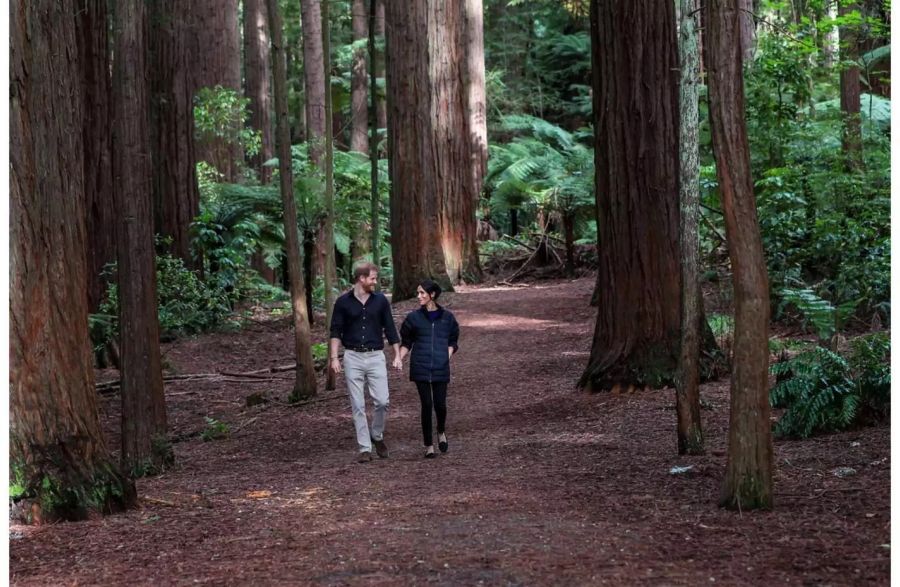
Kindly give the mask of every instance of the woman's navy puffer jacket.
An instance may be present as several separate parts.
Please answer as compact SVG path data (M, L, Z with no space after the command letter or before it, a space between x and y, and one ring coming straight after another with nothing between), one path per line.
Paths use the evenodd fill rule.
M407 315L400 329L401 345L411 350L410 369L410 381L446 382L450 381L450 360L448 348L454 348L454 355L458 349L459 325L451 312L438 305L438 316L433 322L429 319L427 311L424 306Z

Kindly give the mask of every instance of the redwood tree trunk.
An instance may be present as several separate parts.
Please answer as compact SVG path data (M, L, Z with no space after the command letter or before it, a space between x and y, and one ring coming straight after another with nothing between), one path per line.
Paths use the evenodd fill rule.
M240 67L241 59L240 32L238 22L238 0L192 0L188 4L191 15L191 25L194 38L194 50L190 62L192 66L192 91L195 96L199 88L219 86L241 92L241 76ZM223 174L226 181L235 182L238 176L237 162L243 158L240 147L222 139L212 139L197 142L197 161L207 161Z
M725 221L729 253L733 270L735 310L734 354L731 384L731 404L726 475L720 501L722 506L739 509L768 508L772 506L773 480L773 451L768 393L768 340L769 304L767 271L757 217L750 167L748 139L746 134L741 54L738 40L740 29L737 0L707 0L709 91L710 126Z
M382 43L386 43L385 26L385 7L384 0L376 0L375 23L375 31L376 39L380 39ZM376 110L377 128L382 129L387 129L387 104L386 95L377 93L373 86L373 91L376 97ZM386 73L386 56L384 50L377 50L375 62L376 70L376 77L384 80Z
M107 0L77 0L77 34L81 72L82 95L84 102L84 123L82 127L84 161L84 193L86 201L87 235L87 272L88 312L96 312L107 289L107 280L101 277L106 265L116 260L115 228L117 220L112 179L110 115L110 99L111 95L109 66Z
M190 225L199 213L199 190L196 176L192 90L189 75L189 65L193 57L191 32L187 25L188 20L187 3L176 0L155 0L149 4L152 13L150 20L151 90L153 177L153 192L155 231L159 234L172 238L171 253L183 259L188 268L196 265L191 252Z
M166 413L159 344L159 327L157 311L155 255L153 239L152 182L149 112L149 91L146 30L147 24L146 3L141 0L124 0L116 5L116 27L113 96L113 168L121 222L118 234L118 289L121 360L122 433L122 462L124 467L138 475L156 470L167 463L171 454L166 449Z
M702 295L699 278L699 52L697 28L697 0L680 0L679 50L680 74L679 106L680 118L679 128L680 162L680 223L682 304L681 309L681 339L676 384L677 441L679 454L703 454L704 446L699 399L700 363L701 305Z
M324 278L324 298L326 309L326 315L325 324L330 326L335 298L333 289L336 282L336 272L334 238L334 193L333 160L334 139L332 125L327 125L326 130L324 160L325 182L325 206L324 233L325 265L323 274ZM323 25L322 27L323 67L326 72L330 72L331 67L330 56L330 37L329 0L324 0L321 7ZM332 104L330 82L324 86L326 111L326 120L332 120ZM336 389L336 373L329 367L326 371L325 389L330 391ZM332 358L331 354L331 345L328 343L328 366ZM363 66L362 77L365 82L364 70ZM356 112L354 110L354 125Z
M742 57L745 62L752 61L755 52L756 42L756 25L754 9L754 0L739 0L740 18L740 42L742 49Z
M467 16L465 3L443 3L418 0L408 3L392 3L387 6L388 116L388 151L391 182L391 226L394 267L394 300L412 297L420 280L427 277L437 281L445 288L480 275L476 245L476 194L470 169L473 158L471 132L467 111L468 100L464 87L467 64L463 51Z
M677 47L673 2L666 0L620 0L592 2L592 52L594 87L596 191L599 238L598 315L589 364L581 378L581 386L594 390L612 389L616 386L662 386L673 382L679 347L680 309L678 138Z
M31 521L59 517L80 520L91 510L105 511L134 503L134 485L120 476L111 460L100 429L87 323L87 270L85 223L84 170L81 125L91 119L84 116L75 15L82 6L73 0L14 0L10 6L10 270L10 398L10 470L13 481L22 484L37 509L29 510ZM51 503L49 512L39 509Z
M259 153L250 159L250 166L258 172L261 183L266 184L271 180L272 171L270 167L264 167L262 163L273 158L274 152L271 118L269 38L265 0L244 0L243 10L244 30L245 95L250 100L249 107L250 113L249 126L261 132L261 144Z
M463 12L464 26L464 42L466 66L463 70L463 79L466 102L467 125L471 146L471 159L469 166L471 170L474 195L476 207L480 197L487 166L488 154L484 46L483 21L483 9L482 0L464 0L465 8Z
M301 0L301 10L305 84L306 100L305 104L308 150L310 160L317 166L321 167L323 163L323 154L326 126L325 97L325 87L326 79L323 65L322 24L320 0Z
M366 39L368 35L366 0L353 0L351 9L352 37L357 47L354 51L351 70L351 105L352 117L350 150L362 153L367 153L367 132L368 128L367 97L366 48L362 46L362 41Z
M267 0L268 19L272 42L273 73L276 123L276 145L279 161L279 178L284 212L283 216L287 251L288 267L295 341L296 379L290 399L295 401L315 396L317 383L314 368L311 345L311 335L300 259L296 209L293 192L287 98L286 68L281 18L277 0Z
M860 70L857 65L847 66L846 63L856 63L859 59L858 36L857 25L851 25L840 28L840 48L841 58L844 63L840 71L840 101L844 122L842 144L846 165L849 170L858 170L863 169L861 123L861 103ZM839 6L839 14L843 16L860 9L857 4Z

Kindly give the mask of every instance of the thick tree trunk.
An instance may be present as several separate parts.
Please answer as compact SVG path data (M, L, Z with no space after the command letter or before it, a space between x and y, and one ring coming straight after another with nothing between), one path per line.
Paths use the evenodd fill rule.
M680 223L682 304L681 309L681 344L676 382L677 441L679 454L702 454L704 449L699 397L700 363L701 295L699 276L699 51L696 21L697 0L680 0L679 50L680 76L679 108L680 112L679 136L680 154Z
M106 265L116 260L115 228L117 220L112 178L110 115L111 90L107 9L107 0L77 0L77 34L81 72L82 95L84 102L83 146L84 158L84 193L86 197L88 312L96 312L108 287L107 279L101 276Z
M241 74L240 69L241 57L240 34L238 19L238 0L193 0L189 4L192 17L191 26L194 37L194 52L190 61L192 68L192 91L195 96L199 88L220 86L241 93ZM207 161L223 174L226 181L233 182L238 180L238 162L243 159L240 146L222 139L210 139L197 142L197 161Z
M335 298L333 289L336 282L335 249L334 244L334 200L333 155L334 143L331 125L326 128L325 142L324 167L326 184L325 195L324 246L326 254L324 272L324 293L326 312L325 324L330 326ZM322 43L323 67L325 72L330 72L331 68L330 53L330 35L329 0L323 0L322 5ZM326 112L326 120L332 120L332 107L330 83L326 83L324 89ZM330 367L326 372L326 378L325 389L330 391L336 389L336 374ZM328 364L330 365L332 345L328 344ZM364 64L362 76L365 81Z
M111 460L100 428L88 333L86 237L85 233L84 154L81 126L93 119L84 117L82 77L85 69L79 66L75 14L84 6L72 0L14 0L10 6L10 270L10 480L22 485L33 506L27 511L32 522L57 518L82 519L92 510L108 511L135 503L134 485L122 477Z
M725 221L729 252L733 270L735 311L734 355L731 385L731 406L726 475L720 502L722 506L738 509L768 508L772 506L773 482L773 451L768 393L768 339L769 305L767 272L757 217L750 167L748 139L746 133L741 54L738 39L740 27L736 0L707 0L709 57L709 106L711 133Z
M823 64L826 69L833 68L839 57L839 34L837 26L833 26L824 34L823 51L824 58ZM825 7L827 17L830 21L834 21L838 16L837 2L828 3Z
M159 344L159 327L157 309L155 257L153 231L151 148L150 144L147 24L146 3L141 0L124 0L115 6L115 59L113 71L113 167L121 223L118 232L118 278L119 326L121 357L122 437L122 466L137 475L155 471L167 465L172 456L166 442L166 411Z
M367 95L366 50L362 45L361 41L367 38L368 34L366 0L353 0L351 10L352 38L357 47L354 51L351 69L351 106L352 114L351 141L350 150L362 153L367 152L367 127L368 123L367 106Z
M619 0L607 2L592 2L592 49L594 88L596 189L599 236L599 309L589 365L582 376L580 385L596 391L620 386L661 386L673 383L679 348L680 310L678 138L677 45L673 2L666 0Z
M386 42L385 27L385 7L384 0L376 0L375 25L375 34L377 39L381 39L382 43ZM386 95L383 94L379 95L372 86L376 96L376 106L377 128L382 129L387 129L387 104ZM386 74L386 58L385 51L377 51L376 63L376 74L377 78L384 79Z
M259 153L250 159L249 165L258 172L261 183L266 184L271 180L272 171L270 167L264 167L263 163L273 158L274 152L271 117L269 38L265 0L244 0L243 7L245 94L250 101L249 106L250 113L249 126L261 132L261 144Z
M574 225L575 221L574 214L565 211L562 217L564 232L565 251L566 257L565 266L566 274L569 278L574 277L575 269L574 249L575 249L574 240L575 242Z
M276 145L279 161L279 178L284 211L283 215L287 250L288 266L295 340L296 368L296 380L290 399L296 401L315 396L317 385L311 347L311 335L300 258L296 208L293 193L290 145L290 132L288 124L287 88L282 25L277 0L267 0L268 19L272 42L272 48L276 127Z
M317 166L321 168L323 164L323 152L326 128L325 89L326 78L325 74L322 41L322 22L320 0L301 0L301 10L306 101L305 105L308 149L310 160Z
M858 35L857 25L841 27L840 33L842 66L840 72L840 103L844 121L844 127L842 137L842 148L848 170L861 170L863 166L861 123L861 101L860 70L857 65L850 65L858 62L859 58ZM843 16L860 9L856 4L839 6L839 14Z
M199 213L199 189L196 176L192 90L188 67L193 57L191 32L187 25L189 15L186 3L175 0L155 0L150 3L150 56L152 131L153 180L153 193L155 228L156 233L172 238L171 253L183 259L188 268L196 265L191 251L190 225Z
M467 97L464 90L466 59L460 52L465 38L466 9L463 3L442 3L418 0L408 3L392 3L387 6L388 124L388 147L391 184L391 226L394 267L394 300L412 297L420 280L427 277L435 280L448 289L454 284L480 277L476 244L476 198L470 169L473 143L466 113Z

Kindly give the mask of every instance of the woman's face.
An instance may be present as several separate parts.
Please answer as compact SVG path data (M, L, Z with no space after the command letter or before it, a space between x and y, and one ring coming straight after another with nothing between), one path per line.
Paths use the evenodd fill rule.
M420 305L423 306L427 305L432 299L432 296L428 293L419 285L417 288L417 299Z

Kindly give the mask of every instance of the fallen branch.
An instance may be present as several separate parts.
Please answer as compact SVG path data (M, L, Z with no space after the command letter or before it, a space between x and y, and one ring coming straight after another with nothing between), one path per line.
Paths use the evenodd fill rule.
M239 373L233 372L201 373L178 375L163 376L163 382L180 381L198 379L206 379L225 380L223 381L250 383L256 381L246 381L242 379L226 379L227 377L253 379L260 379L266 381L283 381L288 379L267 377L261 376L266 373L274 373L287 371L295 369L297 365L293 364L248 372ZM96 385L96 390L101 393L115 390L121 386L121 379Z

